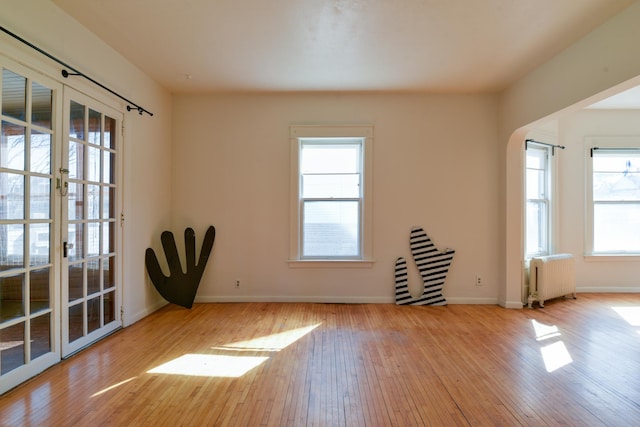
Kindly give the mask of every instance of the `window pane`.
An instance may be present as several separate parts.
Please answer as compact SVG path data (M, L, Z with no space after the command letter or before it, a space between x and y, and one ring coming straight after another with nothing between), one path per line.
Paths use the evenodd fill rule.
M597 172L593 174L593 195L594 201L640 201L640 171L621 171L619 172L611 172L607 173L601 172Z
M0 330L0 347L3 351L0 351L0 375L3 375L25 364L25 348L24 344L25 334L25 323L23 322Z
M103 237L102 235L103 242L103 246L102 253L106 254L115 252L115 223L111 222L104 222L103 225Z
M84 239L84 228L82 223L70 223L68 229L68 255L69 261L77 260L83 257L84 253L84 249L83 245Z
M50 209L50 194L51 180L48 178L44 178L32 176L30 179L30 219L47 219L51 218Z
M24 225L20 224L0 224L0 271L7 270L13 268L19 268L24 267Z
M103 261L103 291L110 288L115 287L116 283L115 282L115 257L109 257Z
M330 144L324 143L320 144L303 142L300 163L300 170L302 174L321 173L344 174L358 173L360 170L360 143L356 144Z
M101 114L89 108L89 123L88 142L96 145L100 145L101 119Z
M33 82L32 85L32 123L46 128L51 129L52 119L52 90L37 83Z
M104 165L103 166L103 180L102 182L110 184L115 184L115 153L104 151L103 156Z
M546 169L547 149L533 148L529 147L526 152L526 168L531 169Z
M45 269L33 270L30 274L30 292L31 314L50 308L50 268L43 268Z
M640 153L635 150L626 151L622 150L610 151L604 150L599 150L593 151L593 172L614 172L637 171L640 164Z
M527 199L542 199L546 198L546 187L545 183L546 171L542 170L534 170L528 169L526 172L526 195Z
M103 310L104 310L103 314L104 326L115 320L115 292L110 292L103 295Z
M303 175L302 180L302 198L327 198L331 197L338 198L356 198L360 197L360 174L331 174L327 175Z
M14 118L25 121L26 119L26 78L10 71L6 69L3 69L2 84L2 114Z
M50 249L50 224L32 224L29 226L30 232L30 242L29 246L30 262L31 266L41 265L49 263Z
M68 216L69 220L75 220L84 218L84 188L83 184L75 183L69 183L68 190Z
M594 252L627 251L640 252L640 204L599 204L597 202L594 206Z
M30 171L35 173L50 174L51 172L51 141L52 135L32 131L30 149Z
M104 147L112 149L116 149L116 123L115 119L105 116L105 122L104 127L105 125L104 136Z
M50 313L46 313L31 320L31 361L51 351L51 317Z
M24 175L0 172L0 219L24 219L24 207L25 201L24 196Z
M100 301L101 299L99 295L98 297L91 299L87 301L87 320L88 328L87 333L90 333L100 328L101 317L100 314Z
M96 222L92 222L87 224L87 235L88 239L86 255L88 257L97 256L100 252L100 228L101 224Z
M21 126L17 126L6 122L2 122L2 136L0 146L0 167L23 171L25 168L25 128Z
M87 262L87 295L91 295L100 291L100 266L99 260L92 260Z
M68 301L70 302L81 298L84 296L83 283L83 264L73 264L69 265L68 274Z
M87 219L98 219L100 215L100 186L96 185L87 185Z
M82 143L78 143L71 141L69 143L68 163L69 167L69 178L74 179L84 179L84 146Z
M84 314L83 305L84 304L80 303L69 308L68 314L68 325L69 343L70 343L80 338L84 335L83 328L83 322Z
M84 140L84 123L85 109L84 105L71 101L70 103L69 136L77 139Z
M20 317L25 315L24 294L24 274L17 275L0 278L0 306L2 309L0 312L0 320L1 322Z
M87 147L88 159L88 176L87 178L89 181L98 182L100 181L100 160L101 150L98 148L89 146Z
M102 189L102 193L103 197L102 202L102 219L115 219L115 201L114 197L115 193L115 188L103 186Z
M545 254L547 253L547 239L546 232L547 228L546 223L546 204L542 202L527 202L526 219L526 252L527 256Z
M359 226L360 218L358 201L324 201L320 202L304 201L304 219L303 228L302 257L319 257L323 256L334 257L354 257L359 256Z

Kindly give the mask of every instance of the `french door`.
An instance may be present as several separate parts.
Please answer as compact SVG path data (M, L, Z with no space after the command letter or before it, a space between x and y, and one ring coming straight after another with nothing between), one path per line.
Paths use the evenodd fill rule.
M62 280L62 357L66 356L120 327L119 257L118 249L119 209L118 151L122 118L120 113L66 86L64 92L62 161L57 186L62 196L61 232L62 250L61 266Z
M0 193L0 394L42 371L66 356L120 327L120 230L118 218L120 194L119 157L122 117L120 113L58 82L0 55L1 84Z

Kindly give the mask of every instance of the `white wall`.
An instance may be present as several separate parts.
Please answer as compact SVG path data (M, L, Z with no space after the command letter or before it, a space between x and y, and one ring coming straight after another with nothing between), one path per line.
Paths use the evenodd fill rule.
M576 279L578 290L583 292L630 291L638 292L640 282L637 275L640 270L640 260L636 257L585 257L585 225L586 157L584 141L587 136L640 136L640 110L584 110L559 119L560 141L568 147L559 156L558 175L560 187L559 195L561 205L559 235L560 252L573 253L576 257Z
M437 246L454 248L457 252L443 291L450 302L497 302L498 272L501 262L498 256L498 180L496 102L494 96L343 94L283 94L239 95L184 95L174 97L173 152L173 229L181 233L187 225L193 227L200 242L208 224L216 226L217 236L213 253L199 289L197 301L267 300L293 301L394 302L394 266L397 256L410 256L408 239L411 226L422 225ZM365 123L374 125L374 267L361 269L291 268L287 262L289 250L289 125L310 123L344 124ZM481 274L486 285L477 288L474 283L475 274ZM420 284L416 268L409 277L415 286ZM241 280L240 290L234 287L235 278Z
M144 253L147 247L158 245L160 232L170 226L171 179L170 166L171 123L171 98L169 93L154 82L105 44L89 31L48 1L32 0L0 0L0 24L4 27L135 102L154 113L153 117L141 116L133 112L127 114L124 103L117 104L125 111L124 160L124 197L123 208L125 215L123 286L124 324L130 324L148 314L164 303L148 280L144 264ZM63 82L60 76L60 66L1 32L0 37L0 51L28 65L39 64L36 68L47 73L50 68L56 71L50 76ZM71 82L87 92L106 94L85 81ZM121 102L114 98L113 103Z

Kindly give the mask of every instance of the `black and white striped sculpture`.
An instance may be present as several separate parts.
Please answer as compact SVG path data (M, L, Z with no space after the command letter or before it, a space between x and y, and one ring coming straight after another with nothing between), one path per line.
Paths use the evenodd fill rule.
M397 305L429 305L444 306L448 303L441 292L455 252L452 248L439 251L421 227L415 227L411 229L410 240L410 248L424 284L423 291L419 297L414 297L409 293L407 263L404 257L398 258L395 265L395 289Z

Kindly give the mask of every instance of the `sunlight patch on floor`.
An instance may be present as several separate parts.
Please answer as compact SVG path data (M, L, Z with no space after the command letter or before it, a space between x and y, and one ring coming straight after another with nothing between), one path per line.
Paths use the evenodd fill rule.
M632 326L636 326L640 327L640 306L623 306L621 307L612 307L612 309L622 317L626 321Z
M92 398L95 397L99 396L116 388L136 379L138 377L133 377L131 378L130 378L110 386L103 389L91 395Z
M573 362L573 361L565 345L561 340L541 348L541 352L545 365L546 370L550 373L556 371L556 370Z
M557 326L553 325L547 325L539 322L532 318L531 322L535 332L537 341L541 341L555 337L560 336L561 334Z
M222 350L253 351L267 351L271 352L280 351L298 340L312 331L320 325L320 323L318 324L312 325L283 332L265 336L249 340L235 342L221 346L213 347L213 349Z
M540 348L543 361L547 372L551 373L573 362L573 361L563 341L561 340L557 340ZM559 328L555 325L549 325L539 322L535 319L531 319L531 323L533 327L537 341L543 341L559 337L562 335Z
M186 354L148 371L149 374L161 374L214 377L230 377L235 378L240 377L265 362L270 357L262 356L237 356L217 354ZM320 323L309 326L247 340L239 341L219 346L212 347L212 350L224 351L269 352L276 352L285 348L311 332L321 324Z
M269 357L231 356L207 354L187 354L182 356L148 371L149 374L163 374L208 377L227 377L236 378L245 374L266 361Z

